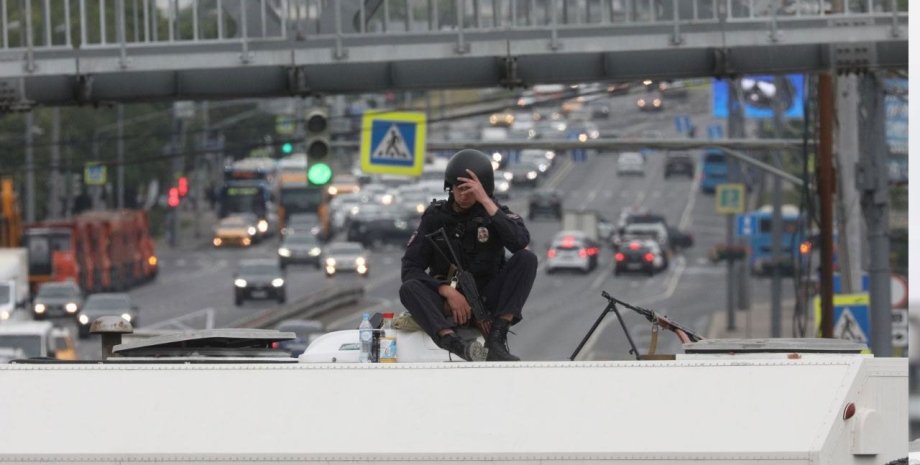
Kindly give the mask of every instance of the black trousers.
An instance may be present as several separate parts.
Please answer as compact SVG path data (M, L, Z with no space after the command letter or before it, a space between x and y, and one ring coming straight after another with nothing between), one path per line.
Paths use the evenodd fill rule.
M513 254L500 271L480 292L486 310L494 316L502 314L512 314L512 325L522 320L522 310L534 283L538 264L536 256L526 249ZM456 327L454 323L444 312L445 299L421 281L417 280L410 280L403 283L399 292L401 302L410 313L415 321L434 339L440 330Z

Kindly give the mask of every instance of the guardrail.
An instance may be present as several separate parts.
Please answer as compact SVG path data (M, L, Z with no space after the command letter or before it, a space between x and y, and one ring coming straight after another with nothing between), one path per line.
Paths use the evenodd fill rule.
M311 318L317 317L342 306L359 302L364 294L364 287L356 284L337 284L330 287L325 287L304 298L288 304L280 308L268 309L237 321L229 325L229 327L242 328L269 328L286 319L294 317Z
M835 20L852 20L891 16L896 27L899 16L906 19L907 9L899 10L898 0L843 0L843 12L831 13L831 0L364 0L182 0L0 0L0 50L84 49L145 46L153 44L269 41L388 35L457 34L459 47L465 47L464 33L478 32L548 30L555 42L559 31L598 26L628 27L673 24L672 41L681 41L680 27L709 23L763 23L773 33L778 33L784 20L823 17Z

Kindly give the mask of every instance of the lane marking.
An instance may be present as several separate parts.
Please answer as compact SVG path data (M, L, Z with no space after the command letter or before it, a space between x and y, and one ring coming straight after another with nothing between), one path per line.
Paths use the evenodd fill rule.
M691 219L691 214L697 200L699 183L697 177L695 177L693 182L691 185L689 193L689 200L685 208L678 225L678 229L683 230L687 228Z

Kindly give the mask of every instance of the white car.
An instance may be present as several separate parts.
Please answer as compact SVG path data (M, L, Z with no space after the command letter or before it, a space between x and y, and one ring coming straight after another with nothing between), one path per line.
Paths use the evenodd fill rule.
M644 237L655 240L663 251L669 250L669 236L667 228L663 223L630 223L624 229L623 236L628 237Z
M632 175L645 176L645 159L639 152L624 152L619 155L617 162L617 175Z
M567 230L556 234L547 252L546 271L548 275L560 269L571 269L586 273L595 269L598 263L599 245L592 241L583 231Z
M321 262L326 276L331 278L338 273L343 272L353 272L362 277L367 277L369 269L368 264L368 254L360 242L335 242L324 248Z

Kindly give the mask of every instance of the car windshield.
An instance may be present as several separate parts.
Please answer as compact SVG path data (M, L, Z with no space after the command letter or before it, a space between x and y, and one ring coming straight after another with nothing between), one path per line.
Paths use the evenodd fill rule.
M232 227L242 227L247 225L247 221L242 218L238 217L231 217L223 220L220 223L221 226Z
M9 284L0 283L0 304L6 304L11 302L11 290L12 286L8 285Z
M93 309L98 310L121 310L129 308L131 306L129 298L124 297L120 297L91 296L86 305L87 310Z
M240 274L253 275L275 275L280 274L278 266L269 264L247 264L245 265L241 265L240 270Z
M359 244L342 243L329 246L328 251L329 255L340 254L359 254L363 252L363 247Z
M59 286L45 285L40 288L38 293L38 297L66 297L72 295L74 292L72 287L68 286Z
M292 236L287 236L284 241L284 242L288 244L309 245L316 244L317 242L316 238L312 236L308 235L294 235Z

